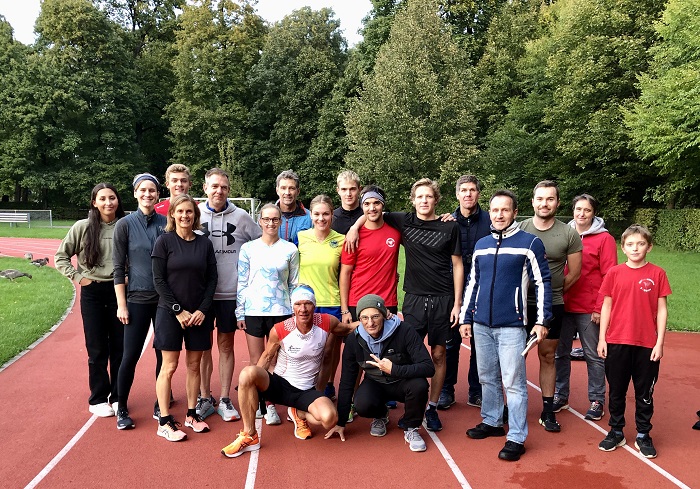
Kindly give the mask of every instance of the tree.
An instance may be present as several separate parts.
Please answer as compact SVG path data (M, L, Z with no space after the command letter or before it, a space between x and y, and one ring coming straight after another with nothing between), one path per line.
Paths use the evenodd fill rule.
M365 81L360 100L352 106L346 121L351 150L346 157L347 165L357 171L365 180L379 184L387 191L390 201L395 208L408 207L408 190L414 181L422 177L430 177L452 187L456 178L474 158L474 128L472 112L474 90L471 71L464 53L452 38L448 28L438 14L438 3L433 0L412 0L405 9L396 14L389 40L380 50L373 72Z
M654 198L670 207L678 204L697 205L700 201L700 96L700 36L699 32L700 0L670 0L661 20L654 25L661 40L659 44L651 48L652 59L649 72L642 75L639 84L641 95L632 108L624 113L625 121L631 132L631 148L644 158L649 160L664 178L654 189Z

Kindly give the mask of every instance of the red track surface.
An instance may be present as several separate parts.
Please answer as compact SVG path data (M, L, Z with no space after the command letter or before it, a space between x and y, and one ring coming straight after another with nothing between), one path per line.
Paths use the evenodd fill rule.
M34 480L41 487L228 487L303 488L350 487L460 487L459 473L474 488L516 487L527 488L565 487L646 488L684 486L700 488L700 472L694 465L700 457L700 432L690 430L700 405L700 377L697 364L700 334L669 333L656 394L653 438L660 456L651 462L638 456L634 448L605 453L596 448L607 429L607 416L598 423L589 422L566 410L558 416L564 430L559 434L546 433L537 423L541 402L536 386L539 368L534 354L528 360L530 387L528 451L517 464L496 459L504 439L469 440L463 432L480 422L479 410L465 405L468 351L463 351L457 395L458 403L440 415L446 429L436 434L445 452L422 430L429 449L424 453L411 453L403 442L401 430L395 426L402 409L392 411L389 432L383 439L369 436L369 420L359 419L347 426L347 441L322 439L324 431L316 426L314 439L302 441L293 437L291 423L268 427L263 424L258 464L251 468L251 453L231 461L219 453L241 427L241 422L224 423L216 414L207 419L213 431L202 435L188 431L188 441L170 444L155 435L156 423L151 417L154 394L154 356L149 345L138 367L129 405L137 429L118 432L115 418L93 419L87 410L87 367L78 300L60 327L34 349L0 373L1 451L0 479L2 487L24 488ZM17 257L29 250L37 256L52 256L59 241L0 238L0 252ZM571 407L582 414L587 408L585 362L573 362ZM182 422L186 408L184 400L184 365L180 366L173 382L176 401L172 411ZM237 335L235 350L237 355L236 374L248 363L244 337ZM633 445L633 397L628 395L627 439ZM216 396L219 378L212 376L212 388ZM455 473L447 463L449 458L454 461ZM55 457L63 450L65 455L57 461ZM83 436L75 437L84 428Z

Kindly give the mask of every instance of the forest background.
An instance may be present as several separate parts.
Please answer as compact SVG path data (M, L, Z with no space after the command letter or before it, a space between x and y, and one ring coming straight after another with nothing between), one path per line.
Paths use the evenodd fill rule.
M289 167L300 173L304 202L319 193L333 194L338 171L353 168L365 183L377 183L387 190L392 210L409 209L408 191L412 182L424 176L440 181L444 195L451 197L457 176L473 172L485 182L485 195L497 187L511 188L528 201L535 182L549 177L560 184L564 204L581 191L591 193L602 202L605 220L624 221L639 207L681 208L698 207L700 191L700 0L375 0L363 23L363 40L350 49L332 10L302 8L271 25L256 13L255 2L225 0L44 0L36 24L37 40L29 47L15 40L11 25L0 15L0 190L5 206L81 210L82 218L91 186L100 181L111 181L128 197L132 175L146 170L161 177L169 163L184 163L192 169L199 189L206 169L220 165L232 174L232 195L274 201L274 176ZM442 209L448 210L455 202L447 198Z

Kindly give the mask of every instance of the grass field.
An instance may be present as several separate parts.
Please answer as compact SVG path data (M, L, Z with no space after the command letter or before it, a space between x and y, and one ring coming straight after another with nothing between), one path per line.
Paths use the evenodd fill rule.
M63 239L75 221L69 220L53 220L53 227L42 227L34 226L30 229L27 224L22 224L10 225L10 223L0 223L0 237L33 238Z
M0 257L0 270L16 269L32 275L32 279L23 276L14 282L0 278L0 322L2 334L0 334L0 366L22 351L48 331L63 316L73 296L74 290L69 280L52 267L34 267L25 259Z

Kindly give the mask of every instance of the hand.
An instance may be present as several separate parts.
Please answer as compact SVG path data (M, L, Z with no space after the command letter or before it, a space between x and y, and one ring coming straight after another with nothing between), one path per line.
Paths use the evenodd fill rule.
M537 344L539 344L548 336L549 330L543 326L541 325L535 325L532 330L532 331L536 333L537 337Z
M449 222L456 221L456 218L450 213L446 213L439 216L439 217L442 222Z
M601 316L600 313L594 312L591 315L591 322L595 324L600 324L600 320Z
M372 354L369 356L375 361L367 361L366 363L374 366L380 369L384 374L390 375L393 363L389 359L385 358L380 360L376 355Z
M462 337L463 338L470 338L472 335L472 325L467 323L461 325L459 330Z
M345 312L347 313L342 314L342 323L350 325L352 322L352 316L350 312Z
M205 314L198 310L196 310L190 317L188 325L191 326L200 326L203 322L205 318Z
M121 323L125 325L129 324L129 314L127 306L118 306L117 312L117 316Z
M663 345L655 345L655 346L652 351L650 358L651 361L660 361L660 360L663 356Z
M179 322L182 328L183 329L185 329L188 325L189 327L189 323L191 316L192 316L190 312L185 310L182 310L181 312L176 315L176 318Z
M238 330L246 330L246 325L244 320L238 320L236 324Z
M81 280L77 283L82 286L87 286L93 283L93 280L84 277L80 279Z
M607 356L607 342L604 340L599 340L597 350L598 355L602 358L605 359ZM652 354L653 356L653 352L652 350Z
M345 244L344 244L346 252L350 253L354 252L359 243L359 232L355 227L351 227L345 237Z
M456 327L459 323L459 318L461 306L455 303L455 304L452 309L450 315L451 327Z
M343 427L336 425L328 431L324 437L324 439L328 439L332 437L334 435L333 434L337 433L342 441L345 442L344 427Z

